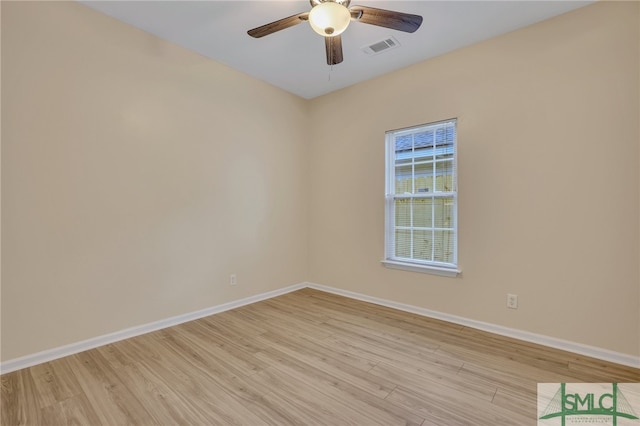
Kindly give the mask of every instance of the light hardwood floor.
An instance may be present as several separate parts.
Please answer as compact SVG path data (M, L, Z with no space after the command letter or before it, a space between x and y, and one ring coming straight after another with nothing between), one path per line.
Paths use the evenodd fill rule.
M536 425L536 388L538 382L640 382L640 370L604 362L459 326L310 289L306 289L8 374L2 375L1 421L3 425L125 425L187 425L442 425Z

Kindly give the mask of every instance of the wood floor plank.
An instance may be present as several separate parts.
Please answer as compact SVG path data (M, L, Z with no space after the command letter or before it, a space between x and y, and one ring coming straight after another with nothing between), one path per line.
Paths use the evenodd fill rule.
M466 362L458 372L458 376L472 378L490 383L497 387L507 388L511 390L526 394L535 393L538 383L570 382L574 381L572 377L563 375L527 365L514 362L508 363L503 361L501 369L494 366L489 367L471 362Z
M413 372L382 362L369 372L370 374L382 377L402 385L405 389L414 390L420 390L425 388L440 387L445 390L459 394L468 394L487 401L491 401L495 394L497 387L490 383L476 380L469 380L456 374L435 374L425 371L418 372L417 369Z
M343 387L348 384L381 399L385 398L397 385L385 379L360 371L356 369L346 370L328 367L328 365L323 363L318 363L317 360L302 354L294 353L283 347L278 348L274 347L266 350L258 354L259 357L268 361L271 365L291 367L301 371L306 370L307 375L312 378L313 382L320 381L324 381L333 386L338 387Z
M285 404L296 419L296 424L346 424L357 425L358 421L345 405L323 394L312 387L283 372L274 366L257 374L255 378L262 378L265 384L270 383L273 389L266 397L270 400L276 399Z
M206 340L200 339L196 336L189 333L166 333L166 344L174 348L177 353L190 353L190 359L194 362L198 362L211 370L214 362L218 371L231 372L236 375L249 375L268 367L254 356L254 352L247 351L244 347L228 340L218 345L211 345Z
M537 414L537 396L536 392L522 392L515 390L498 387L492 403L511 412L518 413L529 418L535 418Z
M568 363L569 375L581 378L590 379L584 381L599 382L603 382L614 381L622 383L627 382L629 383L640 382L640 370L601 361L585 357L575 356ZM612 378L615 380L607 380Z
M318 324L322 324L327 320L331 318L331 312L316 306L310 303L299 304L297 295L293 297L287 297L290 295L286 295L282 297L270 299L264 301L265 313L270 316L272 315L274 310L275 310L288 315L293 315L297 318L305 320L307 322Z
M229 373L225 376L225 369L210 368L206 361L194 361L190 356L193 352L184 353L174 346L168 345L155 346L158 357L151 357L146 359L144 363L148 366L147 377L154 377L153 383L157 384L166 383L180 398L176 405L181 411L200 415L202 420L190 424L242 424L247 421L253 424L265 424L247 409L243 400L254 400L251 395L246 397L242 390L255 388L246 385L238 378ZM232 394L237 388L240 393ZM144 401L149 404L150 400Z
M450 334L458 335L465 327L461 325L402 311L388 307L357 300L346 298L342 296L310 289L304 289L309 292L312 302L332 312L349 312L367 318L373 318L380 322L384 322L393 320L405 324L411 324L419 326L421 331L432 332L443 335Z
M366 399L354 398L352 394L344 389L339 378L323 377L314 368L306 367L296 362L276 357L274 368L269 370L272 379L276 377L282 380L298 384L298 389L303 388L311 395L317 395L314 399L323 401L332 411L332 415L335 419L333 424L374 425L411 425L416 426L422 423L423 418L406 413L407 417L402 414L398 415L396 410L387 411L380 404L370 405Z
M438 357L445 360L446 356L438 356L431 352L432 348L421 348L418 346L411 350L405 351L396 345L385 345L384 339L373 340L358 334L339 331L332 336L323 340L335 348L342 348L349 353L355 356L370 360L376 363L387 361L392 362L396 360L409 363L419 363L425 360L431 361Z
M389 403L383 399L395 388L395 384L379 377L348 366L342 366L338 368L327 368L327 364L305 354L289 350L285 347L277 346L257 355L268 360L273 365L282 370L293 369L308 376L306 382L315 383L324 382L322 389L325 393L342 395L344 400L353 401L360 403L369 404L369 411L380 409L396 417L394 421L405 419L406 424L419 425L423 419L416 416L408 411Z
M313 401L313 397L307 397L306 394L295 393L288 389L280 387L278 392L270 392L263 397L263 404L276 410L280 410L286 417L286 423L274 423L277 425L281 424L307 426L320 426L328 424L338 424L337 420L330 410L323 407L323 405ZM270 370L266 370L258 374L258 376L267 375ZM277 382L271 377L265 376L277 386Z
M45 421L42 411L39 402L40 398L37 393L35 382L33 379L30 369L24 369L15 373L15 380L8 382L12 385L11 393L17 403L16 407L12 405L7 406L8 416L10 420L16 424L33 424L38 425ZM5 405L3 405L1 410L4 418ZM3 392L7 389L3 387ZM2 398L3 402L6 398Z
M323 358L323 360L340 365L356 368L366 372L377 365L378 361L373 361L367 358L360 357L349 352L348 348L334 345L330 342L328 338L322 339L317 339L307 336L286 336L278 332L270 332L260 337L267 340L273 344L280 344L297 345L301 350L305 350Z
M640 370L549 348L308 288L302 290L112 344L1 376L0 424L8 426L27 425L275 425L410 425L414 426L499 425L536 425L537 382L640 382Z
M137 397L144 406L149 414L149 423L158 424L201 424L207 418L198 413L182 394L178 393L155 372L147 366L142 364L129 364L116 372L120 379Z
M529 418L520 413L511 411L490 403L485 403L467 394L457 394L441 387L422 388L417 392L400 386L386 398L410 409L429 420L444 425L490 425L494 426L535 425L535 418Z
M353 367L334 358L316 354L312 351L305 350L304 345L297 345L295 341L280 337L278 341L273 343L270 347L257 354L259 357L265 353L288 356L290 359L299 360L311 366L316 367L321 369L324 375L338 377L354 386L379 397L384 398L397 385L383 378L369 374L368 371Z
M20 395L25 389L21 385L20 380L23 369L12 373L1 375L1 400L0 419L2 425L12 425L27 424L28 421L24 412L26 411L28 402L24 395Z
M77 395L83 391L71 371L67 359L62 359L34 366L30 370L31 376L33 377L36 394L41 408L44 408Z
M271 330L279 330L284 333L288 333L294 335L303 335L305 336L312 335L317 338L323 338L329 336L331 332L326 325L326 321L318 322L314 319L309 319L306 311L301 313L295 309L284 309L280 307L271 300L261 302L264 314L268 315L268 319ZM296 321L292 323L291 318L296 318Z
M335 332L340 331L348 333L354 333L362 336L379 340L384 340L382 343L400 348L400 350L412 350L419 347L423 353L426 350L433 351L439 347L440 343L435 339L426 337L404 329L397 326L392 326L382 323L378 323L374 320L368 319L357 319L346 317L348 318L336 318L328 320L327 324L332 327L330 331Z
M42 411L42 419L46 419L47 425L89 425L100 424L100 420L90 403L85 395L81 394L55 403L54 405L46 407Z
M106 424L116 424L141 423L148 418L148 414L136 397L119 379L114 370L97 350L90 350L78 355L73 355L70 359L72 369L84 393L89 401L101 423Z

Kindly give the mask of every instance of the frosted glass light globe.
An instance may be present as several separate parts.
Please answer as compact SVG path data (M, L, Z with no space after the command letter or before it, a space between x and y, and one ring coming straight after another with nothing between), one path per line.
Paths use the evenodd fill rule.
M314 31L323 36L327 37L336 36L344 32L350 23L351 15L348 9L341 4L330 1L326 1L312 8L309 14L309 22Z

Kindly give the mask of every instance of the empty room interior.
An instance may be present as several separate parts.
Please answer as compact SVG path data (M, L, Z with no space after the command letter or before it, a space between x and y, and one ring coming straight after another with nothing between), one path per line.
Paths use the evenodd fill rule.
M319 2L122 2L130 18L149 23L145 28L114 15L120 2L0 2L1 24L1 421L2 425L118 424L315 425L560 425L539 391L540 383L619 383L628 405L616 409L629 425L640 421L640 389L622 386L640 381L640 2L588 1L463 45L451 44L413 61L401 56L439 40L420 34L451 30L434 14L451 10L471 23L455 27L456 36L472 29L473 7L542 7L544 2L362 2L363 8L338 0L351 22L342 35L317 35L304 17L292 27L258 39L246 31L288 15L325 6ZM378 54L362 51L359 37L369 31L396 44L400 46ZM411 14L415 27L381 28L388 16L366 5ZM190 28L144 15L144 9L179 20L185 3L191 3ZM185 44L218 45L225 59L216 60ZM215 21L226 30L208 38L201 28ZM253 72L271 73L272 81Z

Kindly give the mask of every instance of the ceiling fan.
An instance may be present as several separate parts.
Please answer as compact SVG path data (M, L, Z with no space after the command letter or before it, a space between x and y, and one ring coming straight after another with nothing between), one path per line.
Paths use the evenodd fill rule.
M325 37L325 46L328 65L340 64L343 60L342 43L340 34L345 31L351 20L410 33L415 32L420 26L423 20L422 16L363 6L354 6L349 8L350 0L310 0L311 11L297 14L261 26L248 31L249 35L255 38L260 38L273 33L296 25L304 21L308 21L315 32Z

